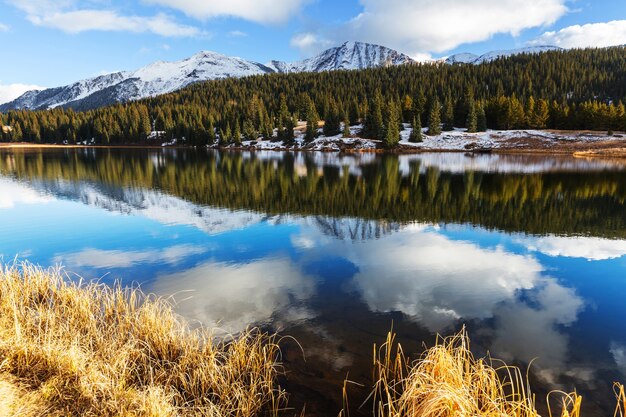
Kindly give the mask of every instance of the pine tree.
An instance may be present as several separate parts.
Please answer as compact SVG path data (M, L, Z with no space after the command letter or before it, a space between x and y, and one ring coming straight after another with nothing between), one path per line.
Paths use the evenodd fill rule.
M454 108L452 103L452 99L446 98L444 105L443 114L443 131L450 131L454 130Z
M474 133L478 131L478 117L477 112L476 105L473 99L468 103L468 111L466 125L468 133Z
M326 137L334 136L338 135L341 131L340 126L341 122L341 118L335 99L330 99L327 109L327 113L325 114L323 132Z
M396 103L392 101L388 103L387 110L387 122L386 133L384 139L384 145L388 148L392 148L398 145L400 138L399 126L400 120L400 112Z
M241 145L242 141L241 136L241 131L239 121L235 122L235 128L233 134L233 142L237 145Z
M384 135L384 129L382 111L382 94L378 90L374 97L370 102L371 106L366 116L364 126L361 133L363 137L371 139L382 139Z
M485 132L487 129L487 122L485 110L483 106L479 106L477 112L477 131L480 132Z
M351 135L350 125L350 121L348 116L346 115L344 116L343 127L343 137L346 138L350 138L352 134Z
M439 99L435 95L431 102L431 107L429 116L428 135L433 136L441 134L441 117L440 112L441 112Z
M423 141L422 132L422 130L421 119L419 115L416 115L413 120L411 133L409 137L409 141L413 143L418 143Z
M315 139L318 135L319 117L313 101L309 99L308 106L306 113L306 118L307 124L305 136L305 142L309 143Z

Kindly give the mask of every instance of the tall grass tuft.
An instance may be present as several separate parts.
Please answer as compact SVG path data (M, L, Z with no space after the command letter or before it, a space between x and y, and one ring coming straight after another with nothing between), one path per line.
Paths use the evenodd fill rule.
M228 340L216 341L209 330L191 328L175 314L168 302L145 295L136 289L70 282L59 270L44 270L28 264L0 267L0 416L137 416L154 417L187 416L242 417L265 415L276 416L285 403L285 394L276 384L280 354L275 337L251 330Z
M438 338L436 345L428 350L416 361L411 363L407 359L400 344L395 343L395 335L390 332L385 343L379 347L374 346L374 366L373 415L379 417L538 417L534 397L527 384L527 380L518 368L502 364L490 358L475 358L470 349L470 341L464 329L459 334L446 338ZM561 417L579 417L582 398L575 393L568 394L555 392L551 394L549 400L553 401L557 395Z

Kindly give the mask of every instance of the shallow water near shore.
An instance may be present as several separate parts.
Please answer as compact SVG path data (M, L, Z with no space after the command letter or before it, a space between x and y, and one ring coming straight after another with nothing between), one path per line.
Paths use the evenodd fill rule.
M525 368L533 360L530 374L541 410L544 394L553 389L576 390L583 395L583 415L610 415L613 411L612 383L626 378L626 168L610 160L587 160L564 156L499 155L454 153L405 155L352 155L263 152L252 153L175 150L64 149L60 150L0 150L0 253L6 263L17 257L45 266L61 265L87 279L140 284L144 290L173 297L181 314L197 322L232 334L253 325L294 337L301 346L286 339L282 351L287 373L281 382L292 395L291 405L299 410L306 403L307 415L336 415L342 406L341 389L345 378L366 385L370 383L372 344L382 342L392 325L405 349L419 355L424 345L432 346L436 334L453 334L466 323L476 355L487 353ZM367 397L367 390L351 384L349 391L355 408ZM368 414L368 407L353 412Z

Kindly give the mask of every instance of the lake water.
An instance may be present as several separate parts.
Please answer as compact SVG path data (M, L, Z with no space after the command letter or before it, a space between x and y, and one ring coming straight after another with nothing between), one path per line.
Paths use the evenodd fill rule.
M437 333L450 335L466 324L477 355L487 353L526 368L534 358L530 374L543 410L545 393L552 389L579 390L586 415L613 415L612 383L626 380L626 164L561 157L509 155L429 154L394 156L287 153L219 153L210 151L77 149L0 151L0 253L6 263L17 257L45 266L61 264L83 278L141 284L144 290L174 297L183 316L232 333L253 325L295 337L303 348L286 339L283 350L287 375L280 381L292 393L291 404L299 410L306 401L307 414L336 416L341 407L341 390L344 378L368 385L371 381L372 343L381 343L392 326L406 350L418 356L424 343L431 346ZM350 390L352 405L359 405L368 391L353 385Z

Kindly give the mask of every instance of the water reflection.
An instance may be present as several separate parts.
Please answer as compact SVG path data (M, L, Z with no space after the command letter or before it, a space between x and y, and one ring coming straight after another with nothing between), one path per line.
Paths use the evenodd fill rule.
M611 410L610 383L626 374L626 342L624 325L626 286L622 281L626 267L626 176L613 162L498 155L428 154L394 158L269 153L233 154L152 152L106 153L0 153L0 253L8 260L19 254L45 266L60 263L88 278L141 283L146 290L173 297L182 315L232 334L254 324L296 336L305 350L307 362L287 348L285 355L296 392L324 414L339 410L341 383L347 372L362 383L369 383L371 344L380 341L393 322L400 337L416 350L436 332L451 333L468 324L478 353L490 353L526 367L536 357L531 374L551 388L576 386L592 399L590 414Z

